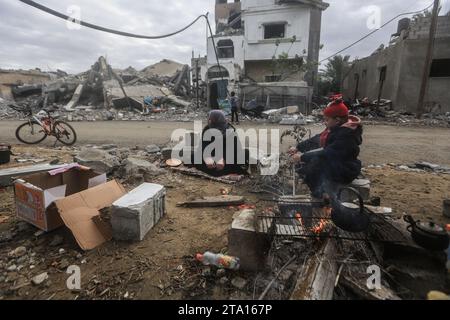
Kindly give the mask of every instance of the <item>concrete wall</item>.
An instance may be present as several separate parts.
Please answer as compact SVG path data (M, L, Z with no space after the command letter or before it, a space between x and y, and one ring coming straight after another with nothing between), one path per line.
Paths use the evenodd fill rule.
M266 82L265 77L273 75L273 68L272 61L245 61L245 75L251 79L257 82ZM300 72L294 74L284 73L286 74L281 74L284 81L303 81L303 74Z
M286 28L285 39L280 44L276 53L289 52L289 57L293 58L296 55L305 56L308 51L310 23L310 8L305 6L297 5L275 5L273 1L271 6L267 5L267 1L261 1L264 5L253 7L249 5L243 13L245 36L247 43L245 54L245 60L271 60L276 50L276 39L264 39L264 25L279 22L286 22ZM291 40L295 35L296 40L291 48ZM255 0L247 2L259 2Z
M13 86L25 84L43 84L51 79L50 75L39 72L29 71L18 71L0 70L0 94L3 98L12 99L11 87Z
M222 3L218 3L218 1L216 1L215 12L216 30L219 23L221 23L228 24L228 19L232 13L240 12L241 10L241 3L239 2Z
M234 58L223 58L219 59L220 65L226 68L230 75L230 80L235 81L239 81L239 78L244 67L244 36L217 36L213 38L217 47L218 40L224 40L229 39L233 41L234 47ZM207 66L206 70L212 67L217 65L217 62L214 48L213 43L211 38L208 38L207 49ZM207 78L202 76L202 80Z
M416 112L425 61L424 61L427 45L427 40L407 40L405 44L405 48L402 59L402 70L399 83L399 90L396 99L396 105L400 108L408 110L412 112ZM425 103L428 109L435 104L441 105L443 112L450 112L450 77L446 78L429 78L429 85L425 99ZM440 38L435 40L434 52L433 59L450 59L450 38Z
M380 86L379 78L380 74L380 67L387 66L387 73L385 82L382 93L381 98L392 100L394 109L412 112L416 112L425 61L425 57L427 45L427 39L423 39L411 40L407 39L396 44L378 53L363 59L356 62L344 81L344 97L354 99L356 85L355 74L360 75L360 82L357 97L362 98L367 97L372 100L377 99ZM442 113L450 111L450 77L448 78L430 78L428 90L425 99L426 106L430 109L432 105L440 104ZM450 59L450 38L438 38L435 42L433 59ZM366 77L363 76L364 70L366 71Z
M322 10L316 8L310 10L310 29L308 49L308 61L313 62L319 62L320 48L321 24L322 18ZM309 85L315 88L315 92L317 93L317 77L319 66L317 65L305 75L305 79Z
M431 20L428 16L427 18L422 18L415 23L411 26L408 38L411 39L428 39L431 22ZM437 27L436 31L435 38L450 38L450 16L439 16L438 19Z

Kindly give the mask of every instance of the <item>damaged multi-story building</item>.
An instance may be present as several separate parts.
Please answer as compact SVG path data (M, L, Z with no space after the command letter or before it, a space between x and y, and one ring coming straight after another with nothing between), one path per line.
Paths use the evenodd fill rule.
M413 113L417 111L419 96L423 75L431 22L431 17L422 17L412 20L406 18L399 21L397 32L392 35L389 45L385 48L384 44L370 56L354 61L343 82L344 96L349 99L363 98L367 97L371 100L386 99L392 101L392 105L395 110ZM441 113L450 111L450 15L438 17L437 27L434 44L431 71L429 78L425 101L426 112L431 112Z
M236 1L216 0L216 35L207 38L207 61L193 59L193 75L198 74L207 85L208 104L212 107L218 107L218 101L225 99L231 90L239 93L242 105L252 100L268 108L278 108L295 105L303 109L307 108L313 94L318 67L317 63L319 55L322 11L330 5L320 0L250 0Z

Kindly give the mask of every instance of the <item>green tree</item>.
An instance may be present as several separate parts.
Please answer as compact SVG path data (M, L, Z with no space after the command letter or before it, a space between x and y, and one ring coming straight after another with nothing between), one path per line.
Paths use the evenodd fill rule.
M321 95L326 95L331 92L338 93L342 91L342 84L344 77L348 71L350 67L350 55L343 56L341 55L337 55L329 60L326 65L324 69L320 70L319 75L319 89Z

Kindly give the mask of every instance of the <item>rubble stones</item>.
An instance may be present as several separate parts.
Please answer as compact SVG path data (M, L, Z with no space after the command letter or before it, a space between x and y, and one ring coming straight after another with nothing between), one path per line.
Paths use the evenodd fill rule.
M83 148L79 154L74 158L75 162L93 169L96 171L101 172L112 173L116 168L120 166L120 162L118 158L114 156L103 150L94 149L90 148Z
M27 250L25 247L21 246L12 251L8 254L9 257L13 257L17 258L21 257L26 254Z
M210 277L212 274L211 268L209 267L205 267L202 269L202 273L201 273L203 277Z
M154 145L150 145L145 147L145 151L150 154L156 153L160 152L160 148L158 146Z
M7 271L12 272L17 270L17 265L13 264L11 265L8 267L7 266Z
M100 148L103 150L107 150L116 149L117 147L117 145L113 144L105 144L104 146L103 144Z
M216 273L216 276L219 278L221 278L225 276L226 274L226 270L224 269L218 269Z
M246 286L248 281L240 277L235 277L231 282L232 285L236 288L240 290L243 290Z
M62 244L64 240L60 235L55 235L53 239L50 243L49 245L53 247L54 247L58 246Z
M136 174L140 174L144 175L145 178L150 177L150 178L164 173L165 171L157 167L156 165L145 160L140 159L131 157L125 161L125 173L126 177L130 177L136 175Z
M45 282L48 278L49 277L47 272L45 272L43 273L38 275L32 278L32 280L31 280L34 285L40 285Z
M10 231L3 231L5 232L0 232L0 243L11 241L14 237L14 234Z

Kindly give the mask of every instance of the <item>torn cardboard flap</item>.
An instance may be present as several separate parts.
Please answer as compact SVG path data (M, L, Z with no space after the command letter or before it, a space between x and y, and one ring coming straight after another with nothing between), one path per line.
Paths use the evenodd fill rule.
M98 211L109 206L118 199L123 196L126 192L122 185L114 180L81 192L80 192L54 202L64 223L72 232L77 242L83 250L91 250L107 241L111 240L111 227L99 219L100 213Z

